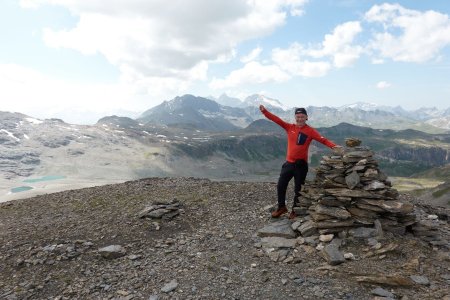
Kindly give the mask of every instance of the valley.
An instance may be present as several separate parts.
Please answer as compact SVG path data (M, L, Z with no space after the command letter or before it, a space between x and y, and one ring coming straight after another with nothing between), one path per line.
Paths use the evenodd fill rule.
M255 120L247 112L255 111L257 107L242 109L222 106L211 100L189 95L177 98L142 114L141 118L133 119L126 117L111 116L102 118L95 125L80 125L70 124L58 119L39 120L19 113L0 112L0 202L56 191L121 182L149 177L185 177L208 178L212 180L267 181L275 182L279 174L279 169L285 158L286 143L284 131L274 123L262 118ZM321 134L342 146L346 137L357 137L373 150L381 168L401 191L434 189L449 182L448 168L450 161L450 133L428 133L411 129L399 130L374 128L346 123L340 123L329 127L316 127ZM310 148L310 178L314 177L314 169L319 163L322 156L331 150L314 141ZM32 182L46 176L55 176L59 179ZM273 107L273 111L282 112L281 108ZM443 192L443 199L447 196L447 192Z

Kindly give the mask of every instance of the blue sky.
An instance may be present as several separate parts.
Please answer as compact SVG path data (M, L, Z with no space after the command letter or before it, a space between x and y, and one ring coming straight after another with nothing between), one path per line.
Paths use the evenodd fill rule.
M1 0L0 8L0 110L21 112L39 118L59 117L70 123L94 123L101 116L115 114L133 116L166 100L188 93L200 96L219 96L224 93L243 99L251 94L260 93L279 100L288 106L340 106L361 101L393 106L399 105L408 110L426 107L448 108L450 100L450 2L441 0L388 2L361 0L250 0L175 0L171 1L153 0Z

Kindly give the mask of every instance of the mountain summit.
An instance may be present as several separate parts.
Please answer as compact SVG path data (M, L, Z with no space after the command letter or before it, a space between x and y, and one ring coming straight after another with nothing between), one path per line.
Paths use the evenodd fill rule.
M291 108L281 103L279 100L271 98L268 97L260 94L253 94L255 95L248 96L243 102L243 106L255 106L259 107L261 104L265 106L269 109L276 109L280 110L285 111L290 109Z
M144 112L138 120L142 122L148 123L171 125L188 125L196 128L215 131L232 130L243 127L250 123L253 120L241 109L221 105L214 101L206 98L186 94L180 97L177 97L169 101L165 101L161 104Z

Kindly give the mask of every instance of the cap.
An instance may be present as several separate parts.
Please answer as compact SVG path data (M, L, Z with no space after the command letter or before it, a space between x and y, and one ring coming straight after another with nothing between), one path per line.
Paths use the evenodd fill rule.
M307 115L307 112L305 108L296 108L295 110L295 114L303 114Z

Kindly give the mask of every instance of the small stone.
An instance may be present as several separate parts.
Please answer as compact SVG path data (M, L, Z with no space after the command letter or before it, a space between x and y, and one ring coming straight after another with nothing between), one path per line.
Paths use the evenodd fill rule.
M289 263L293 262L294 258L295 257L290 256L283 260L284 263Z
M295 240L297 241L297 245L301 245L305 243L305 239L303 237L299 237Z
M275 262L277 262L279 257L279 253L278 251L274 251L272 252L271 252L268 254L270 259Z
M133 255L129 255L128 258L128 259L132 260L136 260L142 257L141 255L137 255L131 254Z
M362 141L360 139L356 138L352 138L354 137L350 138L346 138L345 141L346 146L351 147L355 147L360 146Z
M368 238L367 240L367 244L372 247L374 247L376 244L377 246L378 240L374 238Z
M427 218L427 219L432 220L437 220L438 218L438 216L433 214L432 215L428 215Z
M395 299L395 295L392 293L380 287L378 287L370 292L373 293L371 294L378 296L389 298Z
M319 236L319 240L322 242L328 242L330 241L334 238L334 234L327 234L325 235L321 235Z
M105 247L98 249L98 250L102 257L106 258L107 259L113 259L124 256L126 254L126 250L120 245L112 245Z
M355 260L355 257L353 253L344 253L344 258L348 260Z
M287 284L288 280L286 279L281 279L282 284L285 285Z
M343 255L339 250L337 246L333 244L328 244L328 245L324 247L323 252L325 258L330 265L337 265L342 263L346 260L345 259Z
M410 276L411 280L412 280L416 283L422 285L428 285L430 284L429 279L425 276L420 276L412 275Z
M301 221L295 221L295 222L291 224L291 228L295 231L301 226Z
M128 296L129 294L129 292L122 290L118 290L116 293L119 295L124 296Z
M161 291L165 293L168 293L174 290L178 287L178 283L176 279L174 279L168 283L161 288Z
M316 250L320 251L324 249L324 245L322 244L320 244L316 246Z

